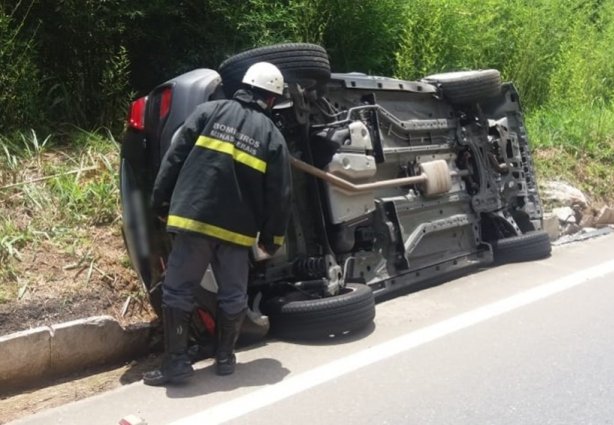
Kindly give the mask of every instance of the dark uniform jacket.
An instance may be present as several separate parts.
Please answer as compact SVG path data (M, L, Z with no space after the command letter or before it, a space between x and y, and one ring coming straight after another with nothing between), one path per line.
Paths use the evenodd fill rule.
M287 148L283 136L255 101L252 93L246 90L239 90L232 100L212 101L199 105L186 121L164 157L154 185L152 200L154 210L163 211L170 199L170 210L167 223L169 232L190 232L203 235L236 245L248 247L253 245L260 231L259 241L271 254L283 243L290 207L291 179Z

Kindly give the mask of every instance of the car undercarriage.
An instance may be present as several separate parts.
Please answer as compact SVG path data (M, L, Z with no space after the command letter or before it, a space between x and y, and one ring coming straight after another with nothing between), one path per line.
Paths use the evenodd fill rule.
M270 116L286 138L293 170L293 194L291 217L283 247L271 258L262 259L255 248L252 256L249 285L251 322L260 337L269 331L281 338L314 338L347 333L365 327L375 317L374 300L389 298L398 292L444 281L490 264L538 259L550 255L550 241L542 228L542 209L518 94L511 83L502 83L497 70L469 71L440 74L410 81L354 73L331 74L325 50L312 44L273 45L241 53L223 62L217 70L199 69L177 77L154 89L131 114L136 125L129 126L122 146L121 181L125 241L132 260L155 305L160 303L159 290L172 240L149 210L149 196L161 159L187 115L201 102L231 96L246 66L266 59L280 68L287 82L286 94ZM214 306L215 278L209 271L203 279L201 301L214 316Z

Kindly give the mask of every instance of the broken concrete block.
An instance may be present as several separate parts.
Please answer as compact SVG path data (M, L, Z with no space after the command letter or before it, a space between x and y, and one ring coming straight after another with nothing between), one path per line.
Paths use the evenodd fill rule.
M543 220L543 229L549 236L551 241L558 239L560 235L560 227L559 220L558 216L552 213L545 213Z
M574 223L568 223L563 226L563 228L561 232L562 235L571 235L580 232L582 229L578 224Z
M576 223L576 212L570 207L561 207L552 209L552 213L557 216L560 222L565 223Z
M587 210L583 215L579 225L583 228L592 228L596 227L596 218L595 214L593 210Z
M614 224L614 209L609 207L602 208L597 216L595 223L595 227L602 227Z

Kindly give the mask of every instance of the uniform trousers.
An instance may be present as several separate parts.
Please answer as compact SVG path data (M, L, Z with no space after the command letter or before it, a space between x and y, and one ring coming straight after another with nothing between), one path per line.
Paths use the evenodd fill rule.
M165 278L163 284L163 292L162 299L165 306L191 312L194 308L194 291L201 282L208 266L211 265L218 287L217 299L219 308L229 315L234 315L247 308L248 254L249 248L239 246L226 243L210 238L189 233L177 233L174 238L173 245L168 261Z

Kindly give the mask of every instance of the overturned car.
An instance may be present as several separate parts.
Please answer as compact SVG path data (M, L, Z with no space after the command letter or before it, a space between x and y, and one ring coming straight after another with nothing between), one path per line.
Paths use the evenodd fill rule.
M121 151L120 177L124 238L132 263L158 312L161 304L160 287L172 241L150 210L150 196L160 162L185 119L199 103L232 96L248 66L263 60L277 65L287 82L284 100L276 106L272 118L285 137L291 156L294 186L291 218L283 247L271 258L262 259L255 248L251 257L249 289L250 310L243 331L244 340L263 337L268 331L281 338L315 338L348 333L369 326L375 315L374 302L401 291L443 281L487 265L544 258L552 251L547 233L542 231L542 210L518 95L511 83L502 84L498 70L465 71L428 76L417 82L352 73L332 75L326 50L313 44L281 44L245 51L224 61L217 69L197 69L167 81L132 103ZM198 294L194 322L194 339L201 340L213 331L215 311L215 277L208 271Z

